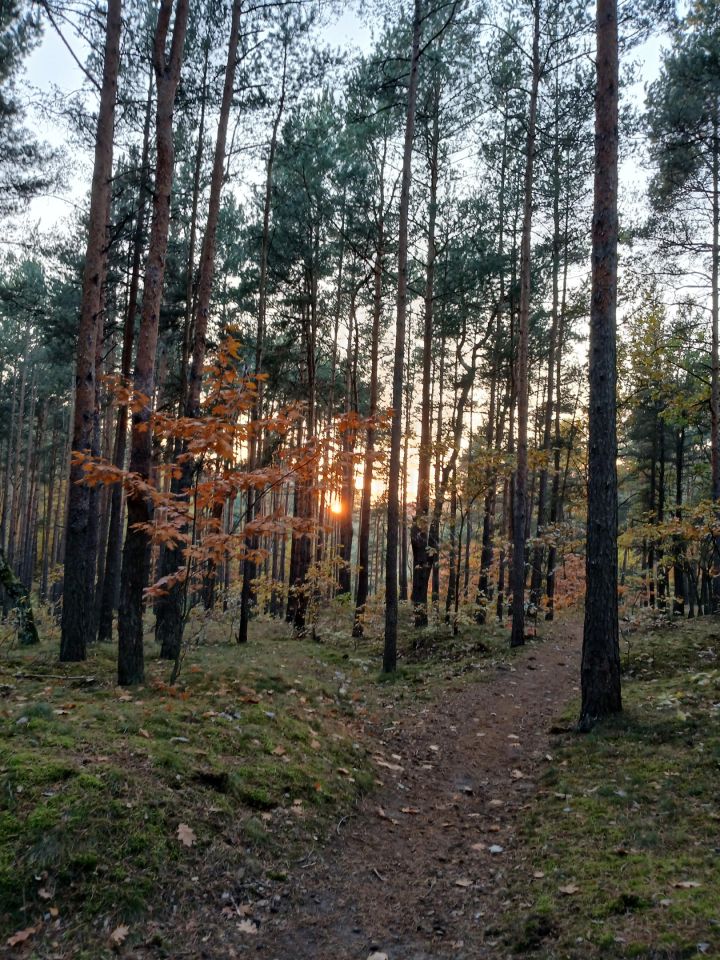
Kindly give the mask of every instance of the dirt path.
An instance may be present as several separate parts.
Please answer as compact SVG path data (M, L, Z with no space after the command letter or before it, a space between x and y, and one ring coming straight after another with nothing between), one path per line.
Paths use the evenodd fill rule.
M234 945L239 954L270 960L364 960L375 951L392 960L472 960L508 955L494 938L498 916L503 910L519 906L509 901L506 880L512 871L523 870L531 884L532 871L513 835L549 751L548 728L578 688L580 632L576 625L562 624L553 636L529 650L489 682L470 683L446 694L438 704L418 705L386 726L377 750L382 787L350 819L338 826L338 834L299 875L291 879L291 890L281 910L263 923L257 935Z

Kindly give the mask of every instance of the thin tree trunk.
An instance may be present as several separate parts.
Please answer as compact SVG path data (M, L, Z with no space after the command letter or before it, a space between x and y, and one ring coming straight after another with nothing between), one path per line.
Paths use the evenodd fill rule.
M415 628L425 627L428 622L427 597L430 574L433 566L433 559L428 552L430 496L430 478L432 447L432 412L430 390L433 347L433 319L435 267L437 254L436 235L439 134L439 113L440 85L436 79L433 89L432 109L432 125L428 163L430 175L430 188L428 210L428 236L425 274L420 443L418 451L418 473L415 512L410 531L410 540L413 557L412 598Z
M392 420L389 464L385 578L385 625L383 663L383 672L395 672L397 663L398 581L399 486L402 431L402 409L407 303L408 299L408 237L409 207L412 171L412 152L415 124L421 33L421 0L414 0L413 30L407 105L399 214L398 278L396 328L392 388Z
M528 349L530 304L532 207L538 90L540 79L539 35L540 31L540 0L534 0L534 13L532 81L527 134L523 219L521 242L520 294L517 365L518 428L513 513L513 551L512 584L513 593L511 647L524 645L524 593L526 544L528 425Z
M380 191L376 249L374 266L373 315L371 337L371 354L369 416L363 474L363 488L358 537L358 571L355 614L352 635L357 638L363 636L363 618L368 595L369 581L369 547L374 457L378 395L378 366L380 331L382 312L382 287L385 239L384 230L384 173L386 146L385 142L380 175Z
M96 405L96 339L107 265L107 230L110 207L113 155L114 118L120 57L120 41L122 25L121 0L108 0L103 73L95 146L94 166L77 351L72 450L87 455L92 447L94 429L98 413ZM87 545L91 497L89 486L79 482L84 475L78 462L71 465L65 548L65 566L60 658L64 662L85 660L91 611L87 609L87 581L95 572L89 561Z

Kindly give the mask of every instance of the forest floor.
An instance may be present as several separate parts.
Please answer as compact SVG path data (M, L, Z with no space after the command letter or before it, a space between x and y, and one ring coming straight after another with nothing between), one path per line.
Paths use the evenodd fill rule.
M506 650L507 630L466 625L454 640L440 627L426 631L422 650L414 650L406 627L400 671L391 683L378 677L378 638L349 642L342 615L333 612L321 627L322 644L289 641L281 625L256 622L250 644L242 650L210 629L207 644L190 650L177 688L167 687L168 665L150 659L146 686L130 693L114 686L111 648L98 648L81 668L61 669L56 662L53 636L38 650L0 650L0 932L7 956L44 959L108 957L292 960L368 960L476 960L527 955L546 958L643 957L655 960L720 955L720 627L714 617L677 626L647 619L623 639L625 714L587 737L574 734L581 629L571 613L515 655Z

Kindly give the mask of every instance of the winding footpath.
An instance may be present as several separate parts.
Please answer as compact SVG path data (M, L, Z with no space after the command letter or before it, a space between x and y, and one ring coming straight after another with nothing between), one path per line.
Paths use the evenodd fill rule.
M491 679L463 684L444 693L441 702L414 705L384 728L375 750L381 787L361 804L308 866L290 878L290 892L280 911L269 918L250 942L238 942L232 955L260 957L264 960L367 960L373 953L389 960L478 960L511 956L497 938L501 913L531 905L508 891L508 879L518 870L531 885L533 868L515 834L536 789L536 780L550 760L549 730L567 704L578 693L580 630L576 624L559 622L545 639L529 647L509 665L500 665Z

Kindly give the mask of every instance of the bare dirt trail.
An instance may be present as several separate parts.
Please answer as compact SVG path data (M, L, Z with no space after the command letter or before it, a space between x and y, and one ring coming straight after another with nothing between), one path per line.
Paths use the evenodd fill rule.
M577 692L581 632L577 624L560 622L546 639L532 646L488 681L466 683L444 694L439 702L415 705L389 721L376 748L382 785L338 830L338 835L318 852L316 860L290 880L291 889L280 912L267 918L256 935L234 945L240 954L270 960L365 960L375 951L392 960L479 960L513 955L496 940L498 916L506 909L524 905L508 901L507 878L518 869L531 885L533 867L514 835L549 753L549 727Z

